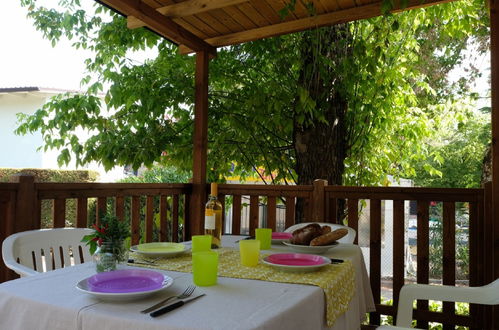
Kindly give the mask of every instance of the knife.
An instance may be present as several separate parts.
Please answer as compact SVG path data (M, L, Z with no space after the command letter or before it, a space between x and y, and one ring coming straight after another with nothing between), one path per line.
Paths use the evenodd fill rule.
M162 308L149 314L152 317L156 317L164 314L182 306L203 296L206 294L202 294L195 297L190 298L179 301L175 303Z
M341 259L330 258L332 264L337 263L342 263L345 261Z
M242 240L250 240L255 239L255 236L248 236L250 237L243 238L236 241L234 242L237 243Z

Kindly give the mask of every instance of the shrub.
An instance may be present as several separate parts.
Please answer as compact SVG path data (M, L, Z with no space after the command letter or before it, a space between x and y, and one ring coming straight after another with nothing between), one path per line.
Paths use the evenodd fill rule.
M93 182L97 180L99 175L98 172L87 170L58 170L44 169L28 168L24 169L0 168L0 182L9 182L12 176L21 174L34 176L34 182L47 182L70 183ZM52 200L43 200L41 204L41 228L53 228L52 205ZM66 199L66 226L74 226L76 219L76 201L73 199Z

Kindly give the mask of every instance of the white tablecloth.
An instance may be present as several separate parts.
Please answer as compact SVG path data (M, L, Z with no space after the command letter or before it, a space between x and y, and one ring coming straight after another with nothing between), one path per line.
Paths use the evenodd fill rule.
M100 301L74 288L77 282L96 273L93 263L80 265L7 282L0 284L0 330L38 330L42 329L57 330L152 329L304 329L325 329L324 294L319 287L304 285L227 278L219 277L217 285L210 287L197 287L195 294L206 293L205 297L158 318L151 318L150 315L138 313L163 297L182 292L188 284L192 284L192 274L166 271L163 272L174 279L174 284L167 289L141 300L118 303ZM341 244L329 251L326 255L334 258L351 259L356 271L356 291L347 312L338 318L332 329L338 330L359 329L366 312L374 311L374 304L365 265L359 247L351 244ZM223 239L223 246L233 246L238 237L226 235ZM288 251L286 246L273 246L272 252Z

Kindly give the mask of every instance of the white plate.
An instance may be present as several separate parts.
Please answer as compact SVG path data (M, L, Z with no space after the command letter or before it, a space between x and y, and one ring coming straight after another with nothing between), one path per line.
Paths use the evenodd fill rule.
M286 264L282 264L271 260L272 258L270 255L262 259L263 263L273 267L280 270L290 272L310 272L315 271L331 263L330 259L322 256L316 255L307 254L291 253L281 254L277 254L274 256L281 256L285 258L287 257L295 259L307 259L307 257L312 257L316 260L316 264L310 265ZM320 264L317 262L321 262Z
M284 244L282 243L287 242L290 240L288 239L272 239L271 242L273 244Z
M277 237L282 236L290 233L274 232L273 231L272 236L271 243L274 244L282 244L283 242L287 242L292 236L288 238L279 238ZM275 237L277 238L274 238Z
M128 301L138 299L145 297L169 287L173 284L173 279L168 276L164 275L164 280L161 287L156 289L144 291L131 292L123 293L115 293L99 292L91 291L87 281L89 278L84 279L77 283L76 288L81 291L85 293L89 294L101 300L110 301Z
M332 244L333 245L316 246L298 245L290 243L286 241L282 243L287 246L293 251L302 253L315 254L322 254L324 253L331 248L332 248L338 245L338 243Z
M140 249L138 245L130 246L130 250L146 257L172 257L180 255L189 251L190 247L185 245L181 243L161 242L155 242L153 243L146 243L139 245L148 248L151 247L151 251L145 250ZM168 247L173 246L183 247L183 250L172 250ZM164 251L160 251L162 247L164 247Z

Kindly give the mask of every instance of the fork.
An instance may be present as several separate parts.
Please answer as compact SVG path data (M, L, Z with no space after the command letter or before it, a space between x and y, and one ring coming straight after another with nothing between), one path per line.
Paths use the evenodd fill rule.
M148 313L159 308L169 301L173 299L183 299L188 297L192 295L192 294L196 288L195 286L189 285L181 294L168 297L165 299L146 309L142 310L141 313Z

